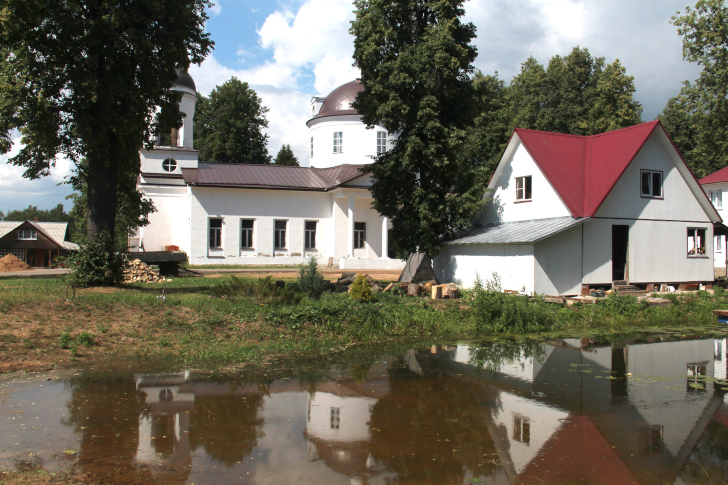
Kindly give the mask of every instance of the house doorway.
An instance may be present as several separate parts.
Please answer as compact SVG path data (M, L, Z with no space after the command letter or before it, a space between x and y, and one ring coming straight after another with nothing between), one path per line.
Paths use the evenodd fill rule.
M629 226L625 225L612 225L612 281L627 280L627 262L628 242Z

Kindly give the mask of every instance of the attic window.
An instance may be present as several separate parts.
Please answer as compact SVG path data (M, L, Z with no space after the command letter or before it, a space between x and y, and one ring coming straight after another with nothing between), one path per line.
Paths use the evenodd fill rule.
M722 188L721 190L709 191L710 195L711 202L716 209L722 209Z
M19 230L18 233L18 240L37 240L37 231L35 230Z
M533 177L529 176L516 177L516 201L530 201L532 198L532 178Z
M641 170L641 197L658 198L662 198L663 196L662 187L663 173L659 171Z

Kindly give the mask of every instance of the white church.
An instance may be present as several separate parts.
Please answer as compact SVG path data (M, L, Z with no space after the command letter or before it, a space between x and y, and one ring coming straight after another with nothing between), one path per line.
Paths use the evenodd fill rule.
M332 263L342 269L402 269L405 261L390 258L388 252L389 220L373 210L369 176L359 170L373 161L373 157L387 149L388 135L384 128L367 129L360 116L351 106L358 92L363 89L357 80L337 88L326 97L314 97L311 102L312 116L308 122L310 145L308 166L297 167L266 165L204 163L198 161L199 151L193 148L193 122L196 100L196 87L189 73L181 73L173 89L182 93L180 109L184 116L182 128L172 130L170 140L150 150L141 150L141 173L138 180L138 189L155 204L157 211L149 216L150 223L128 241L132 251L159 251L168 246L177 246L188 255L190 264L229 264L276 265L300 264L314 254L322 264Z

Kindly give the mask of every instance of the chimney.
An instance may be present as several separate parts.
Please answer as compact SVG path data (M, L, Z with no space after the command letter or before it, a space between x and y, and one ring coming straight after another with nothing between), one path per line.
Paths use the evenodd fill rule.
M38 217L34 217L34 222L38 222Z

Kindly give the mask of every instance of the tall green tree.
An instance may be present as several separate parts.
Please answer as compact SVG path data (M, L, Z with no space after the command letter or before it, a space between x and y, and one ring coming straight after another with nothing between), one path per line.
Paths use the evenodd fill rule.
M200 160L205 162L230 163L267 164L272 161L267 149L268 137L262 130L269 126L265 115L270 110L263 106L261 100L249 85L234 77L212 90L209 97L198 95L194 127L194 144L196 149L200 150Z
M200 64L214 45L203 28L207 17L204 11L212 5L209 0L0 0L0 132L2 136L1 151L6 152L10 149L10 130L20 130L23 147L9 162L27 168L23 176L32 179L47 175L60 154L77 164L75 176L78 183L87 185L87 232L92 241L105 231L113 237L119 202L120 180L135 180L140 168L139 148L150 145L155 134L154 115L158 106L178 122L182 119L178 108L179 94L169 90L177 77L176 69L187 69L190 62Z
M73 224L73 216L70 214L65 212L63 204L59 203L57 206L49 210L38 209L38 207L31 205L24 209L20 210L12 210L7 213L6 219L10 221L33 221L36 217L39 222L68 222Z
M702 66L702 71L695 83L685 82L678 99L670 100L661 116L671 136L681 141L676 142L694 172L701 177L728 165L728 8L722 0L699 0L693 8L687 7L682 15L677 15L672 18L672 23L678 28L678 32L683 38L683 55L684 59Z
M280 149L274 161L274 165L296 166L300 166L298 158L296 157L289 144L284 144Z
M618 59L607 66L603 57L594 58L587 49L576 46L567 57L553 56L546 70L532 57L524 62L520 73L513 80L508 90L511 126L580 135L591 135L626 127L641 123L642 106L634 98L634 78L628 75Z
M475 35L475 25L461 22L463 0L355 0L356 16L350 31L355 37L354 59L361 70L361 79L364 89L353 104L368 126L381 125L394 135L391 149L378 157L368 168L373 178L372 192L375 210L391 219L393 230L393 247L399 256L418 250L433 256L439 252L441 236L447 237L468 226L473 216L482 208L485 183L481 167L469 156L468 133L474 124L473 86L469 78L477 51L471 42Z

